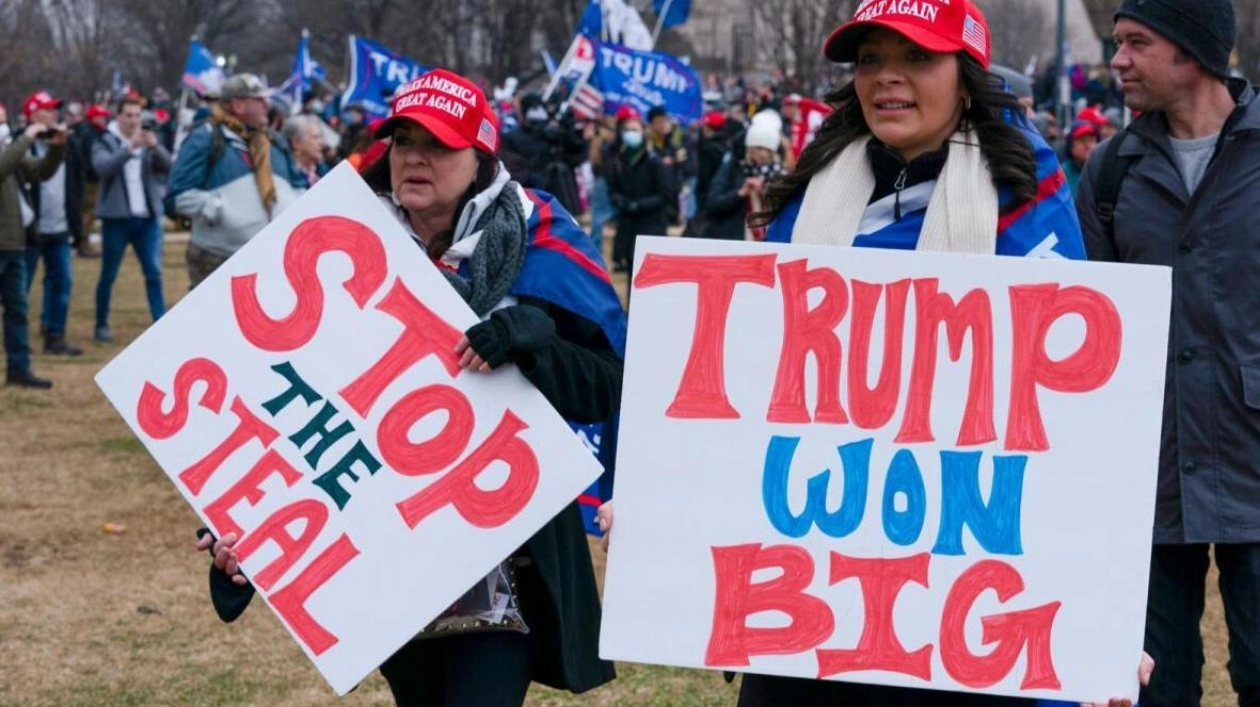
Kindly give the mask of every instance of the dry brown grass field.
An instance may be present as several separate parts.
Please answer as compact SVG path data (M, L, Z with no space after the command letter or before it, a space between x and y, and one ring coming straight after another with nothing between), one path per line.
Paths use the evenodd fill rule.
M106 345L91 343L94 291L100 261L75 258L69 337L88 351L78 359L35 356L35 371L56 381L52 392L0 388L0 521L0 707L186 706L241 705L287 707L392 705L384 680L375 675L344 699L338 700L270 612L257 605L232 626L219 623L206 596L207 556L192 549L197 519L95 386L93 375L149 324L141 274L134 256L129 253L115 289L112 323L117 343ZM733 706L737 690L714 673L620 664L618 681L580 697L535 687L527 703L532 706ZM1203 626L1209 647L1205 704L1215 707L1234 703L1224 668L1226 638L1215 586ZM183 243L169 242L165 248L165 286L169 306L187 290ZM37 329L41 283L35 282L31 319ZM125 527L121 534L105 533L107 523ZM596 562L602 572L602 553L595 548Z

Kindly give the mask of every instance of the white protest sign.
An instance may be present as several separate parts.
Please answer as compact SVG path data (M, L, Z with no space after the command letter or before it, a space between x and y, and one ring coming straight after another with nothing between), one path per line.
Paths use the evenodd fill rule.
M346 693L581 493L602 473L599 464L563 420L513 366L487 374L462 372L451 349L477 318L351 167L335 169L99 373L97 383L201 518L219 536L239 530L243 570L338 694Z
M607 659L926 688L1089 701L1136 694L1144 625L1170 305L1170 271L1162 268L859 249L641 238L634 285L615 489L616 521L607 573L600 654Z

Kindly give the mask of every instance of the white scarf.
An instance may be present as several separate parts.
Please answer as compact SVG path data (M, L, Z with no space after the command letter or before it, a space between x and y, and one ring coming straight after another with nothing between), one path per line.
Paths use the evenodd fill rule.
M991 255L995 253L999 216L997 191L992 182L989 168L973 132L956 132L948 141L949 151L942 174L931 198L916 249L920 250ZM792 243L852 246L876 185L866 149L871 137L867 136L852 142L837 157L810 180L792 234Z

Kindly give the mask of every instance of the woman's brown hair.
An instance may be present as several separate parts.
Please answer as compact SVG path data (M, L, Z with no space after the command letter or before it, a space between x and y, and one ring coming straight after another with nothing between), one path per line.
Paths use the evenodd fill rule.
M1021 116L1024 110L1016 97L1006 91L1004 80L986 70L973 58L960 52L958 58L961 85L971 99L969 108L964 111L963 120L978 134L981 152L988 162L995 187L1009 187L1014 197L1006 207L1008 211L1034 199L1037 187L1035 154L1029 140L1008 119L1008 115ZM793 172L774 179L767 187L764 210L750 215L749 222L752 227L764 227L773 221L788 203L804 190L812 177L821 171L853 141L871 134L857 97L854 81L827 95L826 101L835 108L819 128L816 138L802 153Z

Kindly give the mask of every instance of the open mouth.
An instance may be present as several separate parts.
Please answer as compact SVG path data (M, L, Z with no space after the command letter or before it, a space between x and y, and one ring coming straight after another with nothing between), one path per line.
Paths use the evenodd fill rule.
M918 104L906 101L882 101L875 104L876 109L880 111L906 111L914 109Z

